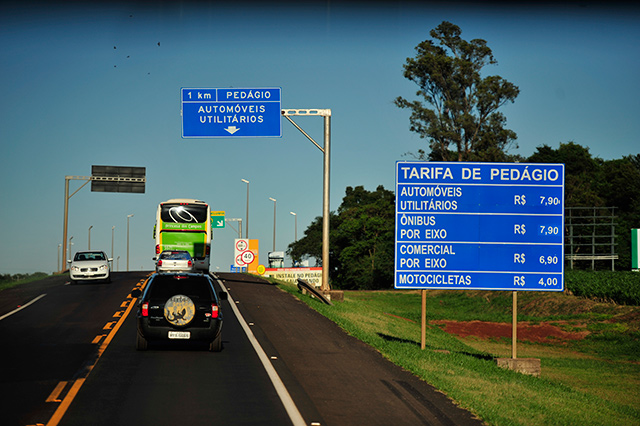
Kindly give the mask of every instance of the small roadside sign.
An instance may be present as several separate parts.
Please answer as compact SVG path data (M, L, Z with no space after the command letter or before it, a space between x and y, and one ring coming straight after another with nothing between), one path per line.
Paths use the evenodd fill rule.
M257 272L258 265L259 241L256 239L248 240L250 239L236 239L234 246L234 265L237 267L246 267L248 272Z
M225 211L212 211L211 214L211 227L214 228L225 228Z

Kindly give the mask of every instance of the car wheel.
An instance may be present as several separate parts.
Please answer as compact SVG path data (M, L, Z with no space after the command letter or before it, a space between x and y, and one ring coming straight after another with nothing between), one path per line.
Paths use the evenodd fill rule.
M136 347L137 351L144 351L148 349L148 340L143 337L140 333L141 332L137 332Z
M222 332L220 332L214 341L210 343L209 348L210 352L220 352L222 349Z

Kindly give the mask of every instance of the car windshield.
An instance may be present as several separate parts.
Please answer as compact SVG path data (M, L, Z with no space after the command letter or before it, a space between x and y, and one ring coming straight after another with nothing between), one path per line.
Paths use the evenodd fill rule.
M93 261L106 260L106 258L103 252L81 252L76 254L74 258L74 261Z
M182 260L188 260L192 259L188 252L184 251L176 251L172 252L163 252L160 257L161 259Z
M177 294L182 294L194 299L212 299L211 288L208 280L203 276L177 275L157 275L151 283L149 299L167 299Z

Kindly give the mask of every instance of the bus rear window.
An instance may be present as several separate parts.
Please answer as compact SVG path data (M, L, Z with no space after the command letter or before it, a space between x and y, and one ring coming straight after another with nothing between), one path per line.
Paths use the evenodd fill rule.
M161 219L163 222L178 223L205 223L207 220L207 206L205 206L194 204L161 204Z

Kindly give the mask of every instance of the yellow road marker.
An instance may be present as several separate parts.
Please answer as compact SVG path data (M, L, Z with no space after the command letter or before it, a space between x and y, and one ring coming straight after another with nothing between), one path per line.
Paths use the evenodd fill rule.
M66 381L60 381L46 400L45 402L60 402L62 401L57 398L61 395L60 394L65 387L67 383Z

